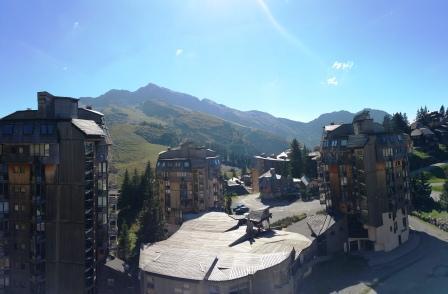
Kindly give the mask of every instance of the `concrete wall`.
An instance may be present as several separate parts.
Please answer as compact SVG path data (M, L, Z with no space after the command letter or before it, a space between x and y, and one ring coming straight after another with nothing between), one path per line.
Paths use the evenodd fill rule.
M402 213L401 208L397 212L395 220L394 221L392 213L383 213L382 216L383 225L377 228L373 227L368 227L369 239L375 242L374 247L375 251L390 251L394 249L399 246L399 235L401 238L401 242L403 243L407 241L409 236L409 228L407 212L405 210L405 214ZM406 226L403 226L403 218L407 219L406 220Z
M303 274L299 269L293 277L291 270L292 263L290 257L275 266L255 273L254 275L250 275L239 279L223 281L198 281L170 278L143 272L141 274L141 294L167 294L171 293L196 294L204 294L215 293L226 294L238 290L247 290L243 293L272 293L285 294L294 293L295 288Z

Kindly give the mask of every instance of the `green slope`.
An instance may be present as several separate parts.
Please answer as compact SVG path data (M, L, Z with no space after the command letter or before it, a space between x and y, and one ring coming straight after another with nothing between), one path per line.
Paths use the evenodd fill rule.
M158 153L164 150L168 147L166 146L150 143L140 136L135 133L137 126L126 124L114 124L110 126L110 132L113 139L113 165L118 174L118 183L120 183L125 170L133 171L134 169L143 170L148 160L154 165L157 159Z

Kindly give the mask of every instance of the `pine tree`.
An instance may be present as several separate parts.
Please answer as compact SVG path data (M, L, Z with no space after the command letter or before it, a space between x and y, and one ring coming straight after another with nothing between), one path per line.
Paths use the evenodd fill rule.
M126 261L130 258L131 254L131 243L129 237L129 232L128 225L124 222L121 226L119 234L118 243L118 253L119 257Z
M446 115L445 109L444 105L441 105L439 112L442 117L444 118Z
M302 154L299 143L296 139L293 139L290 146L291 151L290 156L290 160L291 176L294 178L299 178L302 176L303 170Z
M395 113L392 117L392 123L393 133L399 134L400 133L409 133L410 131L409 124L406 114L402 114L400 111L399 113Z
M383 123L382 124L384 128L387 133L393 133L393 129L392 118L393 117L388 114L386 114L383 119Z
M165 234L164 229L164 223L161 205L159 199L154 192L154 186L155 182L152 175L150 163L148 162L146 170L142 177L142 189L143 207L139 216L139 220L140 228L138 234L138 242L140 245L159 241L163 239Z
M117 204L118 204L118 208L119 210L126 209L129 204L130 188L131 190L130 183L130 179L128 170L126 169L123 181L121 188L121 194Z
M434 208L435 204L431 196L432 189L427 176L422 173L417 177L411 178L411 191L412 201L413 205L416 210L430 210Z

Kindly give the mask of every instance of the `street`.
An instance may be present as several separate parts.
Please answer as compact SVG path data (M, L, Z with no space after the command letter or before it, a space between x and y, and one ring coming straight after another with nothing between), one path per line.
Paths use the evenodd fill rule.
M358 256L349 256L342 254L327 262L316 265L313 269L313 273L306 279L300 288L300 293L392 293L448 293L448 234L432 225L410 216L409 221L411 229L411 239L401 247L388 253L373 254L370 258L376 261L370 266L365 258ZM243 204L252 210L267 205L271 206L272 222L290 216L302 213L313 214L325 208L316 200L307 202L300 200L294 202L278 201L261 201L258 194L244 196L238 196L232 205ZM304 232L308 229L305 220L288 226L287 231Z

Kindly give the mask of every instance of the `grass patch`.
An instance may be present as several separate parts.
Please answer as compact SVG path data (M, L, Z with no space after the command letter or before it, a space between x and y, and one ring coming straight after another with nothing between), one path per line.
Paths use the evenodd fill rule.
M285 228L292 224L300 221L306 218L307 216L306 212L301 214L292 216L293 217L287 217L279 220L271 224L271 227L280 228Z
M443 186L437 185L436 186L432 186L432 191L438 192L442 192L443 190Z
M441 178L434 177L430 178L429 179L429 183L433 183L431 184L438 183L443 183L447 180L445 178Z
M419 211L415 211L411 214L422 219L423 220L428 221L426 220L430 218L439 219L448 219L448 211L443 211L433 210L429 212Z
M159 152L166 150L168 148L162 145L152 144L148 142L140 136L134 133L136 127L132 125L127 125L124 124L120 125L113 125L110 129L113 142L113 163L118 175L117 184L121 184L122 177L126 169L128 169L130 173L135 169L142 171L145 167L148 160L151 161L152 167L155 167Z
M431 156L427 153L421 150L419 150L415 148L412 153L417 157L423 160L430 158Z

